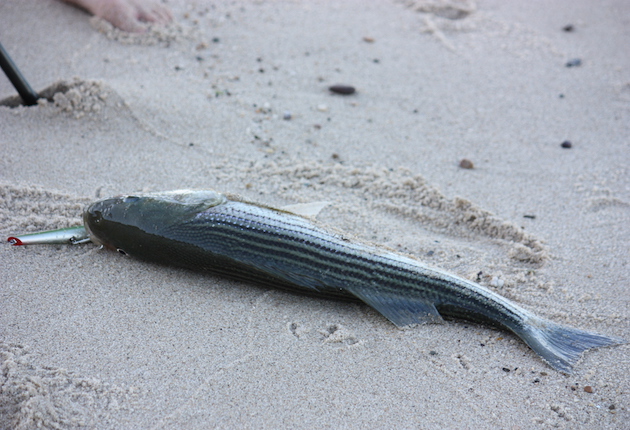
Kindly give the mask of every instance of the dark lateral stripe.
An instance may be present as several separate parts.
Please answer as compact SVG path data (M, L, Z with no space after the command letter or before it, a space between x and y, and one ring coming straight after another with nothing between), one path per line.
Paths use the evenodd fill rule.
M482 291L440 276L441 272L434 272L403 257L398 261L395 254L381 255L369 246L346 242L302 220L270 212L268 216L260 213L260 207L251 212L243 209L248 206L242 203L238 209L219 207L192 222L182 226L208 246L213 242L226 242L232 245L226 256L263 270L270 270L263 263L273 258L275 265L297 275L289 280L301 288L310 287L306 282L300 283L300 275L313 279L313 274L320 273L319 280L330 289L341 288L348 286L371 286L376 276L379 282L378 288L386 294L421 297L435 303L441 302L465 305L483 309L494 318L499 317L506 320L521 321L522 315L494 300ZM243 261L243 256L251 256L247 261Z
M340 280L355 280L366 281L373 277L374 269L378 266L381 271L386 271L389 276L401 282L408 281L418 282L417 276L410 277L411 273L405 271L401 268L390 264L385 264L354 254L349 253L335 242L325 241L318 237L312 235L311 243L306 243L303 238L292 235L290 231L280 231L276 229L269 231L250 230L221 220L219 225L213 226L212 231L226 240L236 241L240 243L241 248L237 254L252 252L252 247L258 247L257 253L267 259L271 255L283 261L288 265L301 267L307 269L315 267L323 270L336 267L336 273L341 275ZM354 277L347 276L349 271L354 272Z

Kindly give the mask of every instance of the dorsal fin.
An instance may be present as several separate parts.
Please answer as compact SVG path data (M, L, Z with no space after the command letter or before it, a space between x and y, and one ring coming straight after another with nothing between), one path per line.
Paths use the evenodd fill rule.
M320 212L323 208L331 204L330 202L321 201L319 202L301 203L289 205L284 206L280 208L281 210L295 214L307 217L316 217Z

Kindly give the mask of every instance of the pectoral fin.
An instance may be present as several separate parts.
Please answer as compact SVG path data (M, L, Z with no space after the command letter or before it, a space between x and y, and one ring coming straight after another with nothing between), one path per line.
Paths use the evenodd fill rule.
M348 290L359 299L372 307L393 323L400 328L416 324L442 323L443 320L436 308L434 304L418 299L411 297L403 297L389 294L378 291L372 288L365 288L355 287Z

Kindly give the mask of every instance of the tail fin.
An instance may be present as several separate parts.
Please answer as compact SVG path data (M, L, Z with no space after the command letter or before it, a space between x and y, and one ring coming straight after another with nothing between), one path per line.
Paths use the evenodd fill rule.
M545 361L555 369L566 374L571 374L582 353L589 349L627 343L623 339L609 337L561 325L545 320L534 317L536 321L531 321L520 329L517 334Z

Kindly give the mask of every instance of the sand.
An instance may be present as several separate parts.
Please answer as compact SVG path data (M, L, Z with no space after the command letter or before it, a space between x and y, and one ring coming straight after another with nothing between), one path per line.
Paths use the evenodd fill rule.
M625 1L388 1L170 1L177 23L141 36L125 34L58 1L13 0L0 3L0 40L36 91L51 88L36 107L10 106L15 90L0 76L0 233L4 236L77 225L84 205L96 199L122 193L208 187L274 206L317 201L331 201L317 219L359 237L382 244L479 282L542 316L566 324L630 340L629 266L630 210L629 166L630 105L629 4ZM460 321L400 330L367 306L300 296L207 275L135 261L90 244L12 247L5 243L0 248L0 428L32 429L119 428L380 428L623 429L630 423L629 347L625 345L587 352L571 376L560 374L544 363L515 336L493 328ZM350 96L332 94L326 89L333 84L353 85L358 91ZM461 159L471 160L474 169L459 168Z

